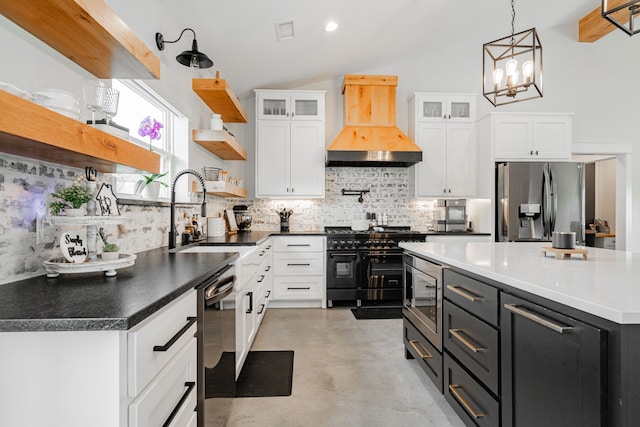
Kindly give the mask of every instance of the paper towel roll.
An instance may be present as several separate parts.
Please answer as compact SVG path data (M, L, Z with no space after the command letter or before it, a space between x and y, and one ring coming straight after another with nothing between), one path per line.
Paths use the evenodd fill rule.
M225 223L223 218L219 217L207 217L207 225L208 235L213 237L224 236L225 234Z

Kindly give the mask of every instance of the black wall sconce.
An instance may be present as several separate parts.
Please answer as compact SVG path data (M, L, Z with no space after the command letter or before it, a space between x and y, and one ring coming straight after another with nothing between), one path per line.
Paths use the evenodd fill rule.
M191 50L184 51L176 57L177 62L188 67L197 68L209 68L213 66L213 61L205 54L199 51L198 49L195 31L190 28L185 28L177 39L173 41L165 41L161 33L156 33L156 45L160 51L164 50L164 43L175 43L180 40L185 31L191 31L194 37Z

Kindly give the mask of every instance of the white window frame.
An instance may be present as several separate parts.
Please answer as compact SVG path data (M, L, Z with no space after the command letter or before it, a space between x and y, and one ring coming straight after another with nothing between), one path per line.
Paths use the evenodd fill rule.
M161 140L163 143L163 147L153 146L153 151L157 153L161 156L161 172L169 172L166 176L162 178L162 182L171 185L170 178L176 174L176 165L187 163L187 157L182 158L179 154L181 150L176 150L175 120L185 120L186 129L190 129L189 119L177 109L159 95L144 82L136 79L113 79L112 82L116 80L121 84L135 93L149 103L163 112L163 118L157 118L163 125L162 131L163 137ZM149 148L149 140L145 141L137 133L138 129L136 125L136 129L130 129L129 141L147 149ZM146 173L141 173L137 174L112 174L129 182L136 176L135 180L140 179L142 175L146 175ZM160 198L168 199L170 196L169 188L162 186L160 193ZM118 197L125 198L134 196L133 192L119 192ZM188 139L188 134L183 137Z

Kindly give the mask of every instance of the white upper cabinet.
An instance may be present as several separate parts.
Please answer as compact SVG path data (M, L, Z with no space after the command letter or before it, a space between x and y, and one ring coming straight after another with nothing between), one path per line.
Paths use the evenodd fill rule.
M526 114L496 113L491 115L491 138L493 145L494 160L499 161L554 161L571 160L572 129L573 114Z
M416 120L423 122L441 122L445 121L458 122L471 122L475 121L476 96L464 94L431 94L425 93L419 94L415 94L416 103Z
M325 99L324 92L298 91L256 91L257 95L257 119L262 120L313 120L324 121L325 115Z
M324 92L314 91L305 92L273 91L256 90L257 111L256 132L256 198L324 198L325 150Z
M411 102L411 118L410 135L423 151L423 161L410 168L410 181L413 188L413 196L417 198L474 197L475 193L476 159L475 116L475 95L438 94L416 93Z

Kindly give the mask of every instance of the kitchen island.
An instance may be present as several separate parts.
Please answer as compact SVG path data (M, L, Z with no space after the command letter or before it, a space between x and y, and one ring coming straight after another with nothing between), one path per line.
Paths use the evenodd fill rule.
M589 247L587 260L578 255L563 259L543 255L543 251L550 243L475 243L401 243L407 253L444 266L442 294L443 389L447 400L467 425L484 425L521 426L525 425L634 426L640 418L640 370L635 360L640 347L640 288L637 284L640 276L640 255Z

